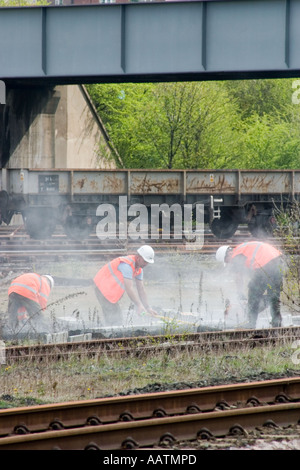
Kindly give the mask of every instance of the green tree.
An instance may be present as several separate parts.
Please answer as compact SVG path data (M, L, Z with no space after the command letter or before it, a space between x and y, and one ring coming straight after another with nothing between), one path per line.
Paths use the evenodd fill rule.
M229 99L222 83L200 82L180 82L176 83L105 85L94 85L88 86L89 92L126 167L153 168L204 168L213 160L213 166L217 164L216 160L220 160L217 166L222 166L226 160L227 151L232 149L232 127L237 128L236 112Z
M294 79L263 79L257 80L228 81L225 85L230 97L234 100L240 117L239 122L239 128L237 145L239 149L239 163L238 168L276 169L299 168L300 158L300 108L293 103L292 97L294 90L293 85Z
M253 79L251 80L237 80L224 82L230 98L234 100L238 108L241 119L247 119L252 115L256 115L261 116L265 115L276 116L279 114L290 112L293 114L292 106L292 94L293 90L292 85L294 79Z
M179 83L159 84L153 91L153 98L149 112L145 114L144 127L148 129L147 139L153 143L162 165L167 168L207 168L211 163L215 166L222 165L221 160L225 160L231 139L232 129L237 123L235 121L236 113L229 100L222 83L204 82L194 82L190 83L183 82Z
M151 93L152 84L97 84L86 86L100 116L104 123L112 141L118 152L123 166L128 167L145 167L142 163L148 161L151 168L158 162L151 163L151 155L148 155L147 146L141 145L140 134L141 125L140 122L143 116L144 109ZM147 160L144 156L147 155ZM119 160L116 164L119 165Z
M283 118L281 119L266 115L260 116L254 114L241 124L242 133L240 139L240 144L239 144L242 166L247 169L253 168L262 169L276 169L299 168L300 158L300 130L299 126L294 126Z
M299 168L300 106L292 103L293 79L277 79L275 80L247 80L233 81L127 84L100 84L87 86L100 115L122 160L122 166L130 168L216 168L220 169L241 168Z

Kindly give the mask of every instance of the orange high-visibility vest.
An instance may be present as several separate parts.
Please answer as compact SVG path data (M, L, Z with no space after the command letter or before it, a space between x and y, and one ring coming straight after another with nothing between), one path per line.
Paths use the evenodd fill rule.
M98 272L94 278L94 282L97 287L108 301L112 303L118 302L121 298L125 291L124 280L122 273L118 269L119 264L122 262L129 264L132 268L133 272L133 277L138 276L142 271L142 267L136 270L135 265L136 259L135 255L130 255L125 257L119 257L113 260L102 267Z
M51 289L47 280L47 279L40 275L35 273L26 273L19 276L13 280L10 286L8 292L8 296L13 292L18 294L39 304L43 311L47 305L48 299Z
M253 269L258 269L264 266L269 262L274 259L279 257L283 254L274 247L266 243L257 241L251 242L246 242L239 245L235 247L232 251L232 258L242 254L246 257L245 263L248 268Z

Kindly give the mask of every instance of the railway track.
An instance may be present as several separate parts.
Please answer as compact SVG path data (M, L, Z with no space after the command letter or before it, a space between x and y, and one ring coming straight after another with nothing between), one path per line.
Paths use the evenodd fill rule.
M140 245L139 241L127 239L127 240L110 239L104 240L99 240L94 232L87 239L78 241L69 239L66 235L58 231L53 235L51 239L39 240L31 239L24 231L22 227L13 230L9 227L1 227L0 232L0 259L4 262L17 262L27 260L41 259L48 260L60 260L70 256L82 259L93 260L107 256L122 254L125 252L134 250ZM230 243L233 247L246 239L252 239L251 235L245 228L241 227L231 239L226 241L216 239L209 230L205 230L203 246L192 250L204 254L210 254L215 253L218 247L225 243ZM184 240L170 239L165 240L162 238L150 240L146 237L143 242L151 243L157 252L170 252L187 253L191 252L192 244L186 245ZM269 242L276 246L280 245L280 239L270 237Z
M70 450L101 450L148 449L174 445L179 441L198 441L245 435L254 430L268 428L285 428L298 425L300 417L300 377L296 377L260 382L244 383L186 390L75 402L71 402L12 409L0 410L0 450L49 450L53 449Z
M234 330L210 332L204 332L189 334L160 335L139 337L121 338L97 339L85 341L45 344L10 346L5 348L5 358L8 365L21 360L27 360L40 362L50 360L56 360L67 359L72 356L93 358L104 354L109 355L132 356L145 356L162 351L169 353L177 351L213 351L239 350L243 348L251 348L272 345L289 344L300 339L300 327L289 327L285 328L276 328L257 330Z

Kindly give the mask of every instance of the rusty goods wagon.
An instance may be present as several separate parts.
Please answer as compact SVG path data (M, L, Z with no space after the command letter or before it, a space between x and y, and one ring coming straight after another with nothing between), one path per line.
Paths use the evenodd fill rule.
M83 170L59 169L42 170L2 169L0 199L1 222L9 224L14 214L22 214L26 230L32 238L49 238L58 224L62 226L68 236L82 239L90 233L98 220L97 209L101 204L111 204L118 210L121 196L128 206L139 203L149 207L154 204L171 208L173 204L192 204L195 208L199 203L204 210L204 220L216 237L226 239L234 234L239 224L247 224L250 232L254 234L260 230L271 230L274 220L274 207L280 207L285 209L300 197L300 170L141 170Z

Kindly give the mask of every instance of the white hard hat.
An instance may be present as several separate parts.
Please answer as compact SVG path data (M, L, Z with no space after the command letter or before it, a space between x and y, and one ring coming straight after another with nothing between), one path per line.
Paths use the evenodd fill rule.
M227 252L230 247L229 245L225 245L218 248L218 249L216 253L216 260L220 262L223 262L225 266L225 260Z
M154 263L154 251L151 246L147 245L142 245L137 251L138 254L148 263Z
M46 277L50 282L51 289L53 289L54 285L54 280L52 276L48 275L43 275L43 277Z

